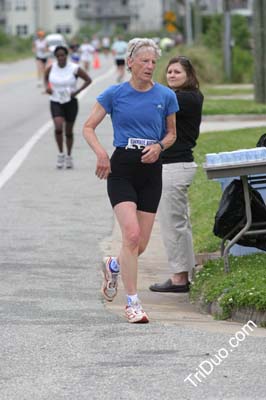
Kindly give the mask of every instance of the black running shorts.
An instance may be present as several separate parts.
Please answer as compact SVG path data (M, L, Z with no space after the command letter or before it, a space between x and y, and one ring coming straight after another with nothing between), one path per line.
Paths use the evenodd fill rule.
M125 64L125 60L123 59L116 59L115 62L117 66L124 66Z
M46 64L48 59L46 58L44 58L36 57L36 60L40 61L44 64Z
M76 98L72 98L69 102L62 104L58 102L51 101L50 104L50 108L51 114L53 118L58 117L62 117L68 122L75 122L76 117L78 112L78 102Z
M107 180L107 188L110 201L113 207L119 203L127 201L134 202L137 206L137 210L153 213L156 213L160 199L162 190L162 164L161 159L154 163L150 164L142 163L141 158L142 154L141 150L128 149L122 148L117 148L114 152L111 158L111 172Z

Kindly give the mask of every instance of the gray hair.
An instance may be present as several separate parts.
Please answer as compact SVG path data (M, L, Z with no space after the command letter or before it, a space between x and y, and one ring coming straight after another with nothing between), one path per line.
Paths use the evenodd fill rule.
M127 50L126 59L127 60L132 57L137 53L140 48L144 47L151 48L154 50L157 59L158 58L161 56L161 51L159 47L157 45L154 40L147 38L134 38L128 42Z

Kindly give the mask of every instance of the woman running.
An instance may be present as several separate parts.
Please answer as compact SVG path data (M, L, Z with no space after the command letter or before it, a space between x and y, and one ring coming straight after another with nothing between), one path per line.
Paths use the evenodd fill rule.
M161 194L162 181L161 176L162 171L161 152L174 143L176 134L175 127L175 113L178 108L176 97L173 91L153 81L152 77L160 51L153 40L144 38L137 38L130 41L127 48L127 66L131 73L130 81L111 86L98 96L95 104L84 126L84 136L97 157L96 170L97 177L101 179L107 179L107 187L109 198L120 227L122 236L122 246L118 257L108 257L103 266L103 278L102 293L107 301L111 301L115 298L117 291L117 279L120 268L122 279L127 297L125 312L127 320L131 323L144 323L149 322L148 316L143 309L137 293L137 281L138 257L145 249L149 240ZM114 152L110 160L108 153L100 143L96 135L95 130L107 114L111 115L114 133Z
M73 128L78 112L78 101L76 96L90 84L92 80L86 72L75 63L70 62L67 60L68 52L67 48L63 46L57 46L54 52L56 61L46 69L45 74L46 93L50 95L50 110L54 122L56 143L59 151L57 158L56 168L61 169L65 166L67 168L73 168L72 152L73 142ZM77 89L77 79L79 78L83 79L84 83ZM66 149L66 156L64 152L64 147L63 132L65 129Z

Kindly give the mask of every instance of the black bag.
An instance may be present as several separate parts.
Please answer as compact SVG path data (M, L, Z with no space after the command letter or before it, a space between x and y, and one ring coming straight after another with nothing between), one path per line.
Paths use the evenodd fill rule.
M219 208L216 214L213 232L217 237L231 239L242 229L246 222L245 204L243 186L242 181L238 179L234 179L226 188L223 193L220 201ZM252 223L261 222L265 222L265 229L266 227L266 206L262 197L258 191L253 188L248 183L250 197L251 201ZM242 236L237 243L243 246L255 247L266 251L266 234L259 234L261 235Z
M260 138L257 143L256 146L257 147L266 147L266 133L264 133Z

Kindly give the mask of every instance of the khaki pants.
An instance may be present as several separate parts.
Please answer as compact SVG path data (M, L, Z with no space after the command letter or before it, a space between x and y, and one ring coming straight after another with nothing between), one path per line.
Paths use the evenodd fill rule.
M163 164L163 186L162 195L158 210L161 232L168 259L169 265L173 273L188 272L190 277L195 264L195 260L193 246L192 232L189 214L188 189L191 184L197 168L197 164L193 162L186 163Z

